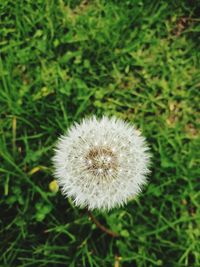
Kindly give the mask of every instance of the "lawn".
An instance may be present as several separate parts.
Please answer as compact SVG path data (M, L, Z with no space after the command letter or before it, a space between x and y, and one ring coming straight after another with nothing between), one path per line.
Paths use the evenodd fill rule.
M156 266L173 267L200 267L200 172L199 106L200 100L200 36L199 1L113 0L74 1L66 0L2 0L0 4L0 186L0 267L37 267L42 266L57 267L152 267ZM148 178L149 182L140 195L125 206L108 212L94 211L93 215L105 226L121 235L116 238L109 236L98 228L89 218L87 213L82 209L75 207L72 201L63 197L60 192L55 193L52 164L53 148L59 135L64 133L73 123L91 114L115 116L130 122L140 129L146 137L152 154L151 173Z

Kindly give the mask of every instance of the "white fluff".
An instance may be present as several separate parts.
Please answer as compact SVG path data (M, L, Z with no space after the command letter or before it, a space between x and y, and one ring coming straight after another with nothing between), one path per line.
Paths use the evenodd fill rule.
M53 160L55 171L55 176L61 189L63 194L72 198L76 206L86 207L91 210L96 208L103 210L109 210L117 206L120 206L127 202L129 198L136 196L140 192L142 187L146 182L146 175L149 171L148 168L150 155L144 137L141 136L139 131L135 129L132 125L114 117L110 118L104 117L100 119L93 117L88 119L84 119L79 125L77 123L70 128L65 135L61 136L56 146L55 153Z

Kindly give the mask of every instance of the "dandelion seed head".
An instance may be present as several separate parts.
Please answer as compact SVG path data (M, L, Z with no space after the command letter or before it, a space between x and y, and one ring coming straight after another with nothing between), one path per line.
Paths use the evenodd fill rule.
M61 189L63 194L72 198L76 206L86 207L91 210L95 208L105 210L109 210L113 208L124 204L132 197L136 195L140 192L142 187L146 182L146 176L149 172L148 168L150 155L148 149L145 139L135 127L119 119L104 117L100 119L93 117L89 119L85 119L79 124L75 124L69 129L65 135L61 136L57 143L53 160L55 172L55 176Z

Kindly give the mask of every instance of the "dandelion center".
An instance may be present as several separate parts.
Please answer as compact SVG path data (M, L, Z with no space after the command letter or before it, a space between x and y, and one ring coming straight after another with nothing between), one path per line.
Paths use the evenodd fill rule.
M96 175L105 177L106 176L113 176L116 172L118 167L118 163L116 154L108 147L104 147L98 146L100 147L95 147L90 149L85 158L86 162L86 168L91 172Z

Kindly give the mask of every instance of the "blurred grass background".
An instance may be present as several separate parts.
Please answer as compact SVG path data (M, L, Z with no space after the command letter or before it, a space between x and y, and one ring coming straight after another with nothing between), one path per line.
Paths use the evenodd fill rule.
M200 46L199 1L111 0L76 1L62 0L5 0L0 2L0 52L0 73L1 77L0 90L0 201L1 208L0 221L0 267L76 266L103 266L126 267L183 266L196 267L200 266L200 212L199 153L200 149L199 128L200 76L199 64L200 56ZM75 207L69 199L64 199L59 192L53 194L48 185L53 181L51 161L53 145L59 135L65 131L72 123L90 114L103 115L115 115L133 123L142 130L150 145L153 156L152 165L152 173L149 178L149 184L138 199L131 201L126 207L106 213L94 212L99 221L122 236L115 240L97 229L82 210Z

